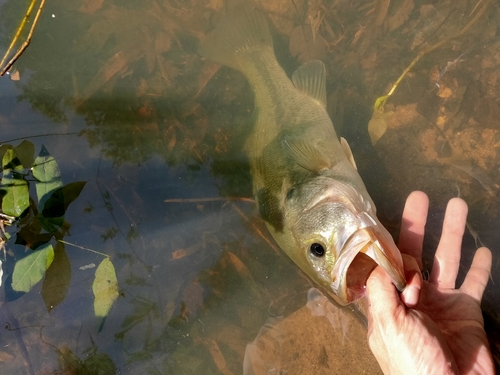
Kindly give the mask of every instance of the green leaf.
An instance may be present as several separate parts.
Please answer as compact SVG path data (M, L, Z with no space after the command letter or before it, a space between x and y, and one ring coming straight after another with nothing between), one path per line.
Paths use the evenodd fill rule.
M101 375L110 374L116 374L117 370L115 364L107 354L101 353L94 353L87 357L83 364L83 369L82 374L86 375L97 374L103 374Z
M19 145L15 147L15 151L20 161L24 168L24 169L28 169L31 168L34 160L34 157L35 147L32 142L25 140L23 140Z
M39 214L37 217L42 228L46 231L52 234L54 234L58 229L64 225L65 221L63 217L53 217L47 218Z
M21 171L24 169L21 162L20 161L16 154L15 150L11 147L9 147L3 156L2 161L2 168L4 169L4 173L6 169L7 170L12 169L16 171Z
M111 307L118 296L118 283L114 267L109 258L105 258L100 264L96 270L95 278L92 287L94 295L94 312L97 317L106 317Z
M2 161L3 172L2 183L2 188L5 192L5 194L2 198L2 211L9 216L20 217L23 212L29 207L29 191L28 184L23 175L18 173L24 169L13 148L9 147L3 156Z
M39 210L42 210L46 201L49 199L50 193L63 186L60 170L56 161L48 152L44 146L42 145L41 151L33 163L33 175L36 179L36 189L39 205Z
M0 158L4 159L3 158L3 157L5 154L7 150L12 148L12 146L8 144L2 144L0 147Z
M83 363L67 346L63 345L55 349L58 356L58 361L63 370L62 373L69 374L81 374L83 371Z
M19 244L28 247L33 250L35 250L39 247L49 242L54 235L51 233L41 233L41 226L38 220L33 219L29 224L24 226L16 233L16 237L15 244Z
M64 244L58 242L55 247L54 252L54 260L46 272L42 287L41 293L48 312L49 312L63 301L68 291L71 279L71 267L69 259L65 251Z
M43 216L47 218L62 217L65 213L68 207L80 194L82 190L86 183L86 181L79 181L70 183L53 191L48 199L45 203L42 213Z
M42 279L47 269L51 264L54 258L54 250L51 244L48 244L41 249L33 252L24 258L16 262L12 277L12 287L14 291L27 292Z
M17 173L11 169L5 169L2 180L3 189L6 193L2 198L2 211L6 214L18 218L29 206L29 191L28 184L23 175Z

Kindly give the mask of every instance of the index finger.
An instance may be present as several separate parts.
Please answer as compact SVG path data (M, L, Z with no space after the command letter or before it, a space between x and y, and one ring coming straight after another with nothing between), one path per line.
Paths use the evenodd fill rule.
M420 269L422 269L422 253L424 234L429 204L429 200L426 194L420 191L414 191L408 196L402 216L402 221L398 245L401 252L409 255L415 258Z

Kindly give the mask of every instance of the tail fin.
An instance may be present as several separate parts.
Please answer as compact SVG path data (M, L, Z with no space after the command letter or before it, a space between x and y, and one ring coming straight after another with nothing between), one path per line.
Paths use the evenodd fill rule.
M272 47L272 39L267 21L264 15L250 4L248 4L248 0L244 0L225 16L215 29L202 43L198 51L200 55L235 69L240 70L240 61L245 58L245 54L251 53L258 48L267 47Z

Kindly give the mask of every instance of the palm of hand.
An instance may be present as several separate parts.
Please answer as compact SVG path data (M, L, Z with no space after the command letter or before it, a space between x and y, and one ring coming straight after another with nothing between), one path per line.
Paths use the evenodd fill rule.
M491 266L491 253L486 247L477 250L472 264L461 287L456 290L455 285L460 262L462 238L466 222L467 204L460 199L452 199L448 205L445 216L442 235L436 252L429 282L422 282L421 274L422 266L422 246L428 206L428 197L420 192L414 192L408 198L403 215L403 221L398 245L402 252L408 284L401 297L396 291L387 274L378 268L373 271L366 284L369 307L368 311L369 329L368 335L370 347L385 373L440 374L494 374L493 363L483 323L480 302L489 277Z
M491 364L491 357L488 351L483 349L488 348L488 342L486 334L483 328L484 324L479 302L459 289L441 289L430 283L422 284L421 299L415 308L427 315L443 336L460 373L478 372L484 375Z

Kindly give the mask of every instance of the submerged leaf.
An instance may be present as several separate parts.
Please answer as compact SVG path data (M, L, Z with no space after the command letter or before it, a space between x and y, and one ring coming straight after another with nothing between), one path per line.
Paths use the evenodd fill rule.
M83 364L84 369L83 374L104 374L102 375L109 374L116 374L117 371L116 366L112 360L107 354L103 353L94 353L87 357Z
M496 192L500 186L493 181L488 175L488 174L470 160L456 160L450 162L451 165L463 171L478 181L492 196L496 196Z
M61 172L55 159L51 156L43 145L42 146L41 150L33 165L33 175L36 179L36 189L39 205L39 209L43 208L45 203L49 198L51 192L62 186Z
M2 181L3 188L6 192L2 199L2 210L4 214L16 217L17 219L29 206L29 190L27 181L25 180L23 176L11 170L4 171L4 175Z
M228 251L227 255L230 262L236 270L243 281L249 289L253 296L259 299L261 298L261 294L259 290L260 289L258 285L253 277L251 272L245 264L239 259L237 255L233 253Z
M65 221L63 217L55 217L47 218L42 215L39 214L37 217L40 224L43 229L48 232L52 235L60 228L64 225Z
M387 129L387 119L393 112L389 112L385 113L383 109L375 109L371 119L368 124L368 133L369 133L372 145L374 146L378 141L385 133Z
M29 207L29 193L28 184L24 177L20 172L24 169L13 148L8 148L5 153L2 159L3 174L2 181L2 189L6 192L2 199L2 211L7 215L13 216L17 218Z
M55 247L54 254L54 260L46 272L41 292L44 301L48 312L49 312L63 301L69 288L71 277L71 267L69 259L65 251L64 246L61 242L58 242Z
M289 47L291 55L298 58L301 63L316 59L320 60L324 60L326 56L326 44L323 38L320 34L314 34L309 25L299 25L291 33Z
M54 250L51 244L48 244L41 249L33 252L24 258L16 262L12 277L12 286L13 290L21 292L27 292L42 279L47 269L51 264L54 258Z
M58 357L59 366L63 371L63 373L68 374L78 374L83 373L83 363L67 346L63 345L56 350Z
M88 14L93 14L102 7L104 0L83 0L81 6L78 10L81 12Z
M54 190L45 203L42 214L45 218L55 218L64 216L65 213L70 203L72 203L80 194L82 190L86 183L86 181L77 181L58 188Z
M105 258L97 268L92 288L94 296L94 311L96 316L101 317L106 317L115 300L116 300L119 294L118 291L118 284L114 267L109 258Z
M29 224L22 227L16 234L16 238L15 243L31 248L32 250L36 250L40 246L49 242L53 235L54 234L48 233L41 233L42 226L38 220L32 220Z
M413 0L403 0L402 4L400 4L396 12L388 18L387 23L387 28L389 32L399 27L405 23L408 19L410 15L414 8L414 4Z
M25 169L29 169L32 165L34 160L35 145L31 142L26 140L23 140L19 145L15 147L15 151L21 163Z
M8 147L8 148L3 156L2 161L2 167L4 170L10 170L21 171L23 170L23 166L17 155L15 151L12 147Z

